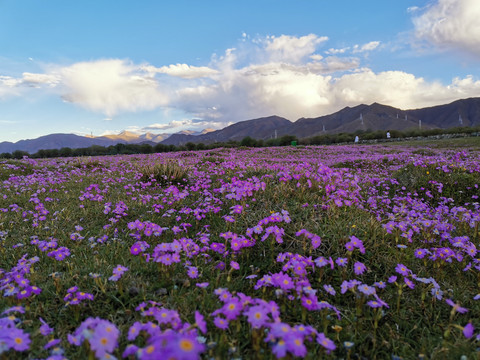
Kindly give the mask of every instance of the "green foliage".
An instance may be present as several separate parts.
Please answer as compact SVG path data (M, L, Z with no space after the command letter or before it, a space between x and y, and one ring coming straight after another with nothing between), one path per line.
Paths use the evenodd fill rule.
M219 288L278 303L281 321L292 325L307 324L324 333L335 342L337 349L329 356L315 341L309 342L307 359L331 358L346 359L390 359L394 357L444 359L474 358L478 355L475 340L463 337L462 328L471 320L478 329L479 302L473 300L478 280L476 270L464 271L466 261L428 262L413 257L416 248L430 246L424 242L437 236L428 227L422 228L410 244L397 232L387 233L384 227L389 218L375 215L360 195L352 195L362 206L335 206L331 200L345 180L354 181L356 171L369 171L376 176L357 177L364 194L404 163L404 147L388 151L383 147L360 149L352 146L346 156L335 148L235 149L226 148L209 151L149 156L131 156L104 158L88 157L65 160L38 160L38 166L23 160L0 160L1 177L36 175L40 181L59 176L60 182L7 188L5 184L0 197L0 208L7 209L12 202L22 207L21 211L2 212L0 219L0 267L8 272L23 254L40 257L32 272L27 274L32 284L41 286L42 294L22 300L4 296L0 298L0 311L14 305L26 306L26 314L18 314L18 327L29 331L32 341L31 352L6 353L5 358L46 358L49 351L42 349L48 339L39 334L40 316L55 329L53 337L61 339L67 357L73 359L89 358L88 346L70 346L66 340L86 317L99 317L115 322L122 334L115 355L118 359L126 345L129 327L137 321L147 321L134 309L142 302L154 301L179 312L181 319L193 323L196 309L207 318L206 351L203 358L275 359L263 328L257 333L243 317L233 321L225 332L216 328L210 315L223 305L212 291ZM392 173L398 182L384 200L393 200L395 196L417 191L433 205L443 196L454 197L457 205L470 200L479 175L455 164L435 162L431 157L441 152L419 149L409 153L425 166L409 164ZM255 289L255 284L262 276L282 271L285 264L277 261L280 254L297 254L308 259L341 257L350 259L347 267L315 266L308 278L319 299L335 305L340 310L340 318L328 310L305 311L295 291L290 299L270 287ZM130 254L134 231L127 224L136 220L155 223L167 229L159 236L140 235L150 246L149 255L158 244L191 239L203 247L214 242L227 245L228 253L207 252L208 256L187 256L181 251L182 262L168 266ZM417 281L414 289L406 288L402 276L382 289L377 287L377 295L390 305L381 309L371 309L357 290L339 293L344 281L354 279L369 285L388 279L400 261L419 277L434 277L448 297L470 309L467 314L451 314L451 306L431 296L432 285ZM257 243L238 252L230 251L229 244L220 234L230 231L240 235L274 213L287 209L292 222L271 223L264 226L279 225L285 232L282 243L277 243L272 235L261 242L261 235L253 235ZM59 246L67 246L73 255L59 262L30 242L35 234L41 240L58 239ZM72 285L93 294L96 300L77 308L64 305L63 298ZM233 198L228 188L236 182L239 195L249 184L242 183L255 177L265 184L264 188L240 199ZM460 218L451 222L456 228L451 236L467 236L478 243L477 231ZM32 227L33 214L38 204L29 200L34 193L50 212L40 226ZM324 182L314 180L313 174L329 160L338 177L325 175ZM344 246L352 235L362 239L367 251L349 253ZM322 237L322 245L314 250L306 237L295 235L302 228ZM130 269L118 283L107 280L117 263ZM165 188L171 183L184 185L188 196L180 199ZM90 184L98 184L100 202L89 198L80 199ZM113 214L103 212L121 202L127 206L126 214L112 220ZM232 224L224 219L236 204L244 208ZM186 261L200 270L199 279L187 278ZM365 263L369 269L362 275L354 275L353 263L357 261ZM190 210L208 208L204 218L197 220ZM76 225L81 225L82 240L70 240ZM184 223L192 226L174 235L172 228ZM327 283L337 290L336 295L329 295L322 289ZM300 176L289 181L280 180L280 173ZM240 269L234 271L228 267L232 259L240 264ZM209 289L200 289L195 282L210 282ZM208 244L201 243L199 239L207 231L209 235ZM143 332L136 343L143 347L145 339ZM372 195L384 193L384 188L376 188ZM354 344L350 350L342 344L348 341ZM104 242L95 241L104 235L110 238ZM158 212L152 210L154 204L162 206ZM442 194L437 191L440 181L443 185ZM426 198L427 189L435 197ZM97 281L91 272L101 274ZM397 243L409 245L402 250ZM349 197L353 186L345 191ZM307 164L310 177L305 176Z

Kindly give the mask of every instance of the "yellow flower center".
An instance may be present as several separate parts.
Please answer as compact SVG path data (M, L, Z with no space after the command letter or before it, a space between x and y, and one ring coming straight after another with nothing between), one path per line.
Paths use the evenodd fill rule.
M179 344L181 349L188 352L193 350L193 345L191 341L187 339L182 339Z

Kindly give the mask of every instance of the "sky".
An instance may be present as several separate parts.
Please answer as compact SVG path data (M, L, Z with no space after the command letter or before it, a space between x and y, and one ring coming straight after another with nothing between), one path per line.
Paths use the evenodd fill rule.
M184 130L219 129L236 122L265 116L278 115L293 121L303 117L317 117L335 112L345 107L376 102L404 109L409 109L444 104L463 98L480 96L480 0L295 0L129 1L0 0L0 141L17 141L54 133L70 133L99 136L127 130L139 133L173 133Z

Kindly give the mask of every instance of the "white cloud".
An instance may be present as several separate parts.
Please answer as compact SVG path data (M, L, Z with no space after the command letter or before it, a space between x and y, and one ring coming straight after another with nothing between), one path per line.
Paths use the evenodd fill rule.
M22 83L28 86L37 87L41 86L42 85L47 85L51 87L54 87L59 84L60 80L59 76L54 74L44 74L32 73L24 72L22 75Z
M159 83L153 78L144 72L140 67L122 60L113 59L78 63L57 70L62 79L62 96L64 100L77 104L90 110L100 112L110 117L120 112L145 110L149 110L168 104L168 98L165 90L161 89Z
M328 40L327 36L319 37L313 33L305 36L299 37L284 35L277 37L271 36L266 39L266 45L265 50L269 56L269 60L273 62L281 62L298 63L307 56L313 53L318 45Z
M153 130L165 130L183 127L190 126L193 124L191 119L184 119L182 120L174 120L167 123L159 124L161 123L155 123L142 128L144 131Z
M8 96L16 96L20 94L19 88L17 87L21 84L21 80L8 76L1 76L0 74L0 98L4 98Z
M415 34L418 39L426 41L434 45L443 50L462 50L473 54L477 57L480 56L480 1L476 0L438 0L426 8L423 13L413 18L413 22L415 27Z
M194 66L187 64L178 64L158 67L150 64L135 64L124 60L114 59L75 63L69 66L50 66L45 73L24 73L20 79L0 75L0 98L4 94L12 94L28 88L32 92L43 91L60 96L66 101L103 114L105 121L110 121L115 114L164 108L175 109L187 114L196 120L183 119L130 129L139 132L208 127L217 129L237 121L275 114L293 120L303 117L315 117L334 112L348 105L377 102L402 108L411 108L435 105L466 97L477 96L480 92L480 81L472 76L454 79L447 85L437 82L432 82L408 73L399 71L376 72L368 68L362 68L362 58L347 56L339 52L334 56L323 57L317 53L327 38L311 34L303 37L286 36L272 37L250 40L243 42L236 48L227 49L222 56L213 55L210 64L203 66ZM372 41L348 50L360 52L373 50L380 46L380 42Z
M151 66L146 66L142 68L144 70L150 73L162 73L177 77L188 79L193 79L197 78L210 77L214 75L218 74L218 71L207 67L200 67L192 66L185 64L177 64L175 65L165 66L158 68Z
M325 53L330 55L343 54L351 48L349 47L345 47L343 48L338 49L332 48L328 49Z
M311 59L315 61L319 61L323 59L324 57L322 55L316 54L312 54L314 55L310 55L310 59Z
M372 41L363 45L354 45L353 49L353 53L360 53L374 50L375 49L380 45L380 42L378 41Z

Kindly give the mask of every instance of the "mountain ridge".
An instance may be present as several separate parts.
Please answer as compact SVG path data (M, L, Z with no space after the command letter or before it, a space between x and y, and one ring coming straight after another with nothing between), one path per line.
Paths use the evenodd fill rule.
M96 137L71 134L51 134L32 139L22 140L15 142L0 142L0 153L6 153L18 150L34 153L39 150L58 149L65 147L76 148L89 147L93 145L108 146L117 144L160 143L167 145L181 146L189 142L209 144L217 142L239 141L248 136L258 140L264 140L285 135L292 135L302 138L325 134L350 133L360 130L405 130L420 126L424 128L447 128L457 126L473 126L480 125L480 97L476 97L457 100L447 104L415 109L404 110L375 102L369 105L361 104L352 107L347 106L334 113L313 118L300 118L293 122L280 116L275 115L236 122L219 130L206 129L198 132L187 130L174 134L156 134L150 133L138 134L125 130L118 134L113 134Z

